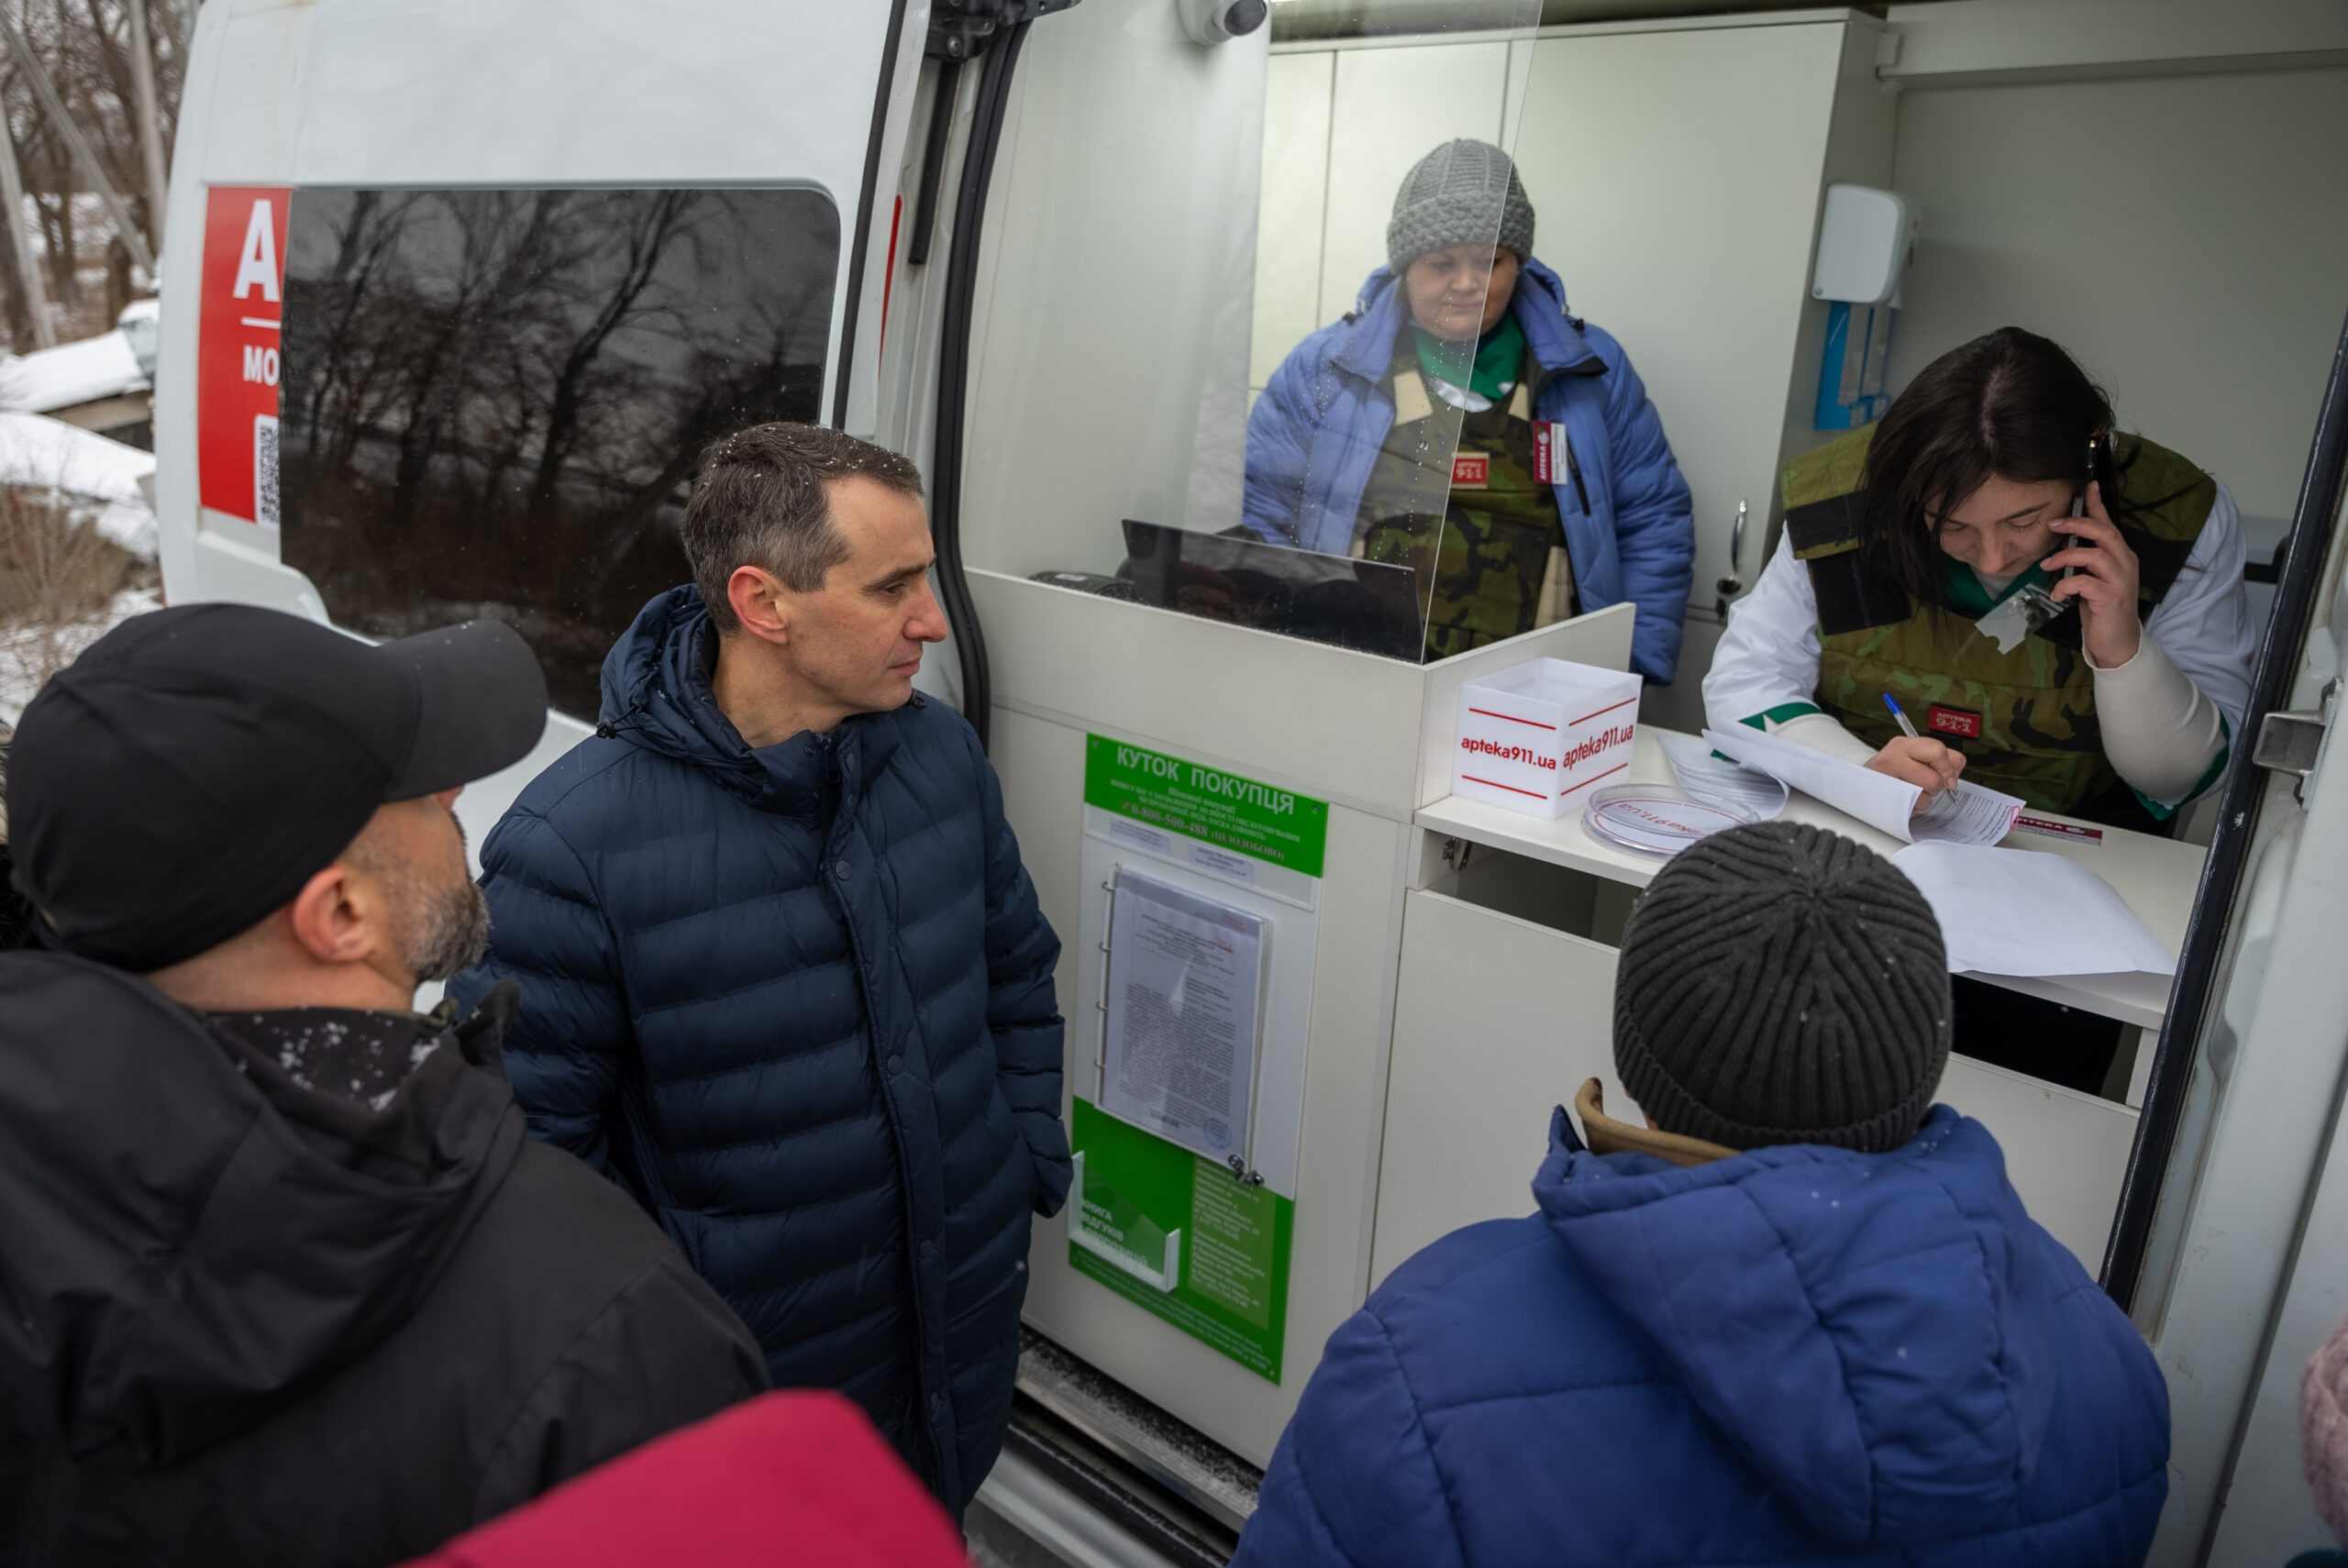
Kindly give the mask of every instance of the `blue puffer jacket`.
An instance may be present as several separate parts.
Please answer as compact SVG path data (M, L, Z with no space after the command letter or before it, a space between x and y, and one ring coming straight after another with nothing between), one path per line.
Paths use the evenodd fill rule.
M1234 1568L1339 1564L1463 1568L1837 1563L2071 1568L2142 1563L2165 1496L2168 1413L2165 1385L2147 1346L2067 1253L2024 1213L1988 1131L1941 1106L1910 1143L1883 1156L1815 1146L1774 1147L1687 1170L1646 1155L1587 1153L1559 1111L1534 1191L1542 1214L1457 1231L1406 1262L1336 1333L1279 1447Z
M1536 392L1534 417L1565 424L1589 499L1586 511L1570 480L1555 486L1581 608L1587 613L1629 600L1637 607L1631 666L1659 683L1673 679L1692 580L1694 545L1690 493L1642 381L1619 344L1605 332L1567 314L1563 283L1545 265L1526 261L1511 307L1545 378ZM1350 552L1358 509L1380 446L1393 427L1394 405L1379 385L1390 369L1407 304L1391 271L1381 266L1366 280L1353 314L1303 339L1276 370L1250 414L1246 457L1245 518L1250 529L1267 540L1338 556Z
M450 988L467 1002L504 976L523 981L523 1010L505 1038L506 1072L533 1129L628 1187L759 1338L776 1385L835 1386L860 1402L943 1499L958 1507L974 1493L998 1453L1013 1389L1031 1213L1057 1210L1071 1176L1061 1109L1061 1027L1052 983L1059 944L1040 911L1002 810L999 783L965 721L923 701L753 751L711 698L715 634L690 585L654 599L605 661L603 728L533 782L483 845L484 887L494 918L490 959Z

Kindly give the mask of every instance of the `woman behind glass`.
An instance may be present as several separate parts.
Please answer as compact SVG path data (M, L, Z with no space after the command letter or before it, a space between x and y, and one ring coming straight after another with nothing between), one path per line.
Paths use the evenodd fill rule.
M1428 607L1427 657L1441 657L1627 600L1636 605L1632 667L1660 683L1674 676L1694 558L1689 493L1640 378L1611 336L1567 313L1562 282L1532 256L1534 213L1507 154L1487 143L1460 139L1435 149L1403 180L1388 229L1389 264L1371 272L1349 315L1306 338L1282 362L1250 414L1246 459L1246 525L1257 537L1306 549L1413 566Z

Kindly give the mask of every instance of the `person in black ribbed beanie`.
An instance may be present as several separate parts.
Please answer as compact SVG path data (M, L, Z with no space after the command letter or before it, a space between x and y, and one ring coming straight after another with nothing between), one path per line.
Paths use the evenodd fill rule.
M1654 880L1627 924L1615 991L1614 1055L1623 1087L1660 1130L1739 1150L1785 1143L1827 1144L1873 1154L1908 1143L1924 1121L1950 1050L1951 995L1941 930L1924 896L1889 862L1852 840L1804 824L1771 823L1730 829L1681 852Z

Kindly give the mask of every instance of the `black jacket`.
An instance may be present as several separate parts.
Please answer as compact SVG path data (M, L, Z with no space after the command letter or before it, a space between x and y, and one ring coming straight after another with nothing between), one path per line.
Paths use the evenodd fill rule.
M228 1034L129 975L58 954L0 955L0 1563L396 1563L630 1447L765 1386L757 1342L628 1198L566 1154L527 1139L500 1070L498 1038L513 993L491 999L375 1110L304 1090Z

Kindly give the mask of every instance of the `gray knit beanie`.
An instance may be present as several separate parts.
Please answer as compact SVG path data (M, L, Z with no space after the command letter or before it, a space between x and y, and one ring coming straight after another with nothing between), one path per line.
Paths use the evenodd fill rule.
M1456 244L1494 245L1512 251L1521 261L1531 257L1534 230L1534 214L1508 154L1491 144L1464 138L1442 145L1424 157L1403 180L1387 229L1388 262L1398 276L1417 258Z
M1931 906L1906 876L1860 844L1805 824L1769 823L1730 829L1684 850L1657 875L1627 923L1615 989L1614 1055L1623 1087L1662 1130L1743 1150L1769 1144L1818 1143L1880 1154L1912 1138L1928 1111L1950 1049L1951 992L1943 939Z

